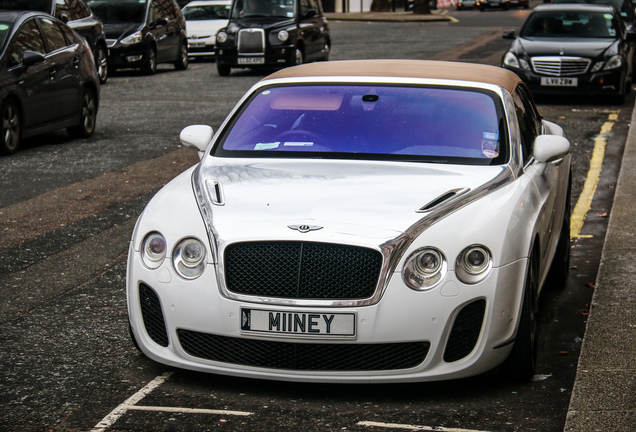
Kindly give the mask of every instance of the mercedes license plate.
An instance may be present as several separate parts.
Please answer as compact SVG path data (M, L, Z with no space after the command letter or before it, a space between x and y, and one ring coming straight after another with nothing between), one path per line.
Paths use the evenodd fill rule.
M355 324L355 313L296 312L263 310L259 309L242 308L240 328L242 332L253 332L311 338L355 338L356 331Z
M576 87L578 84L578 79L576 78L549 77L541 77L541 86L553 86L572 87Z
M266 63L264 57L239 57L238 60L238 64L246 65L257 64L262 64Z

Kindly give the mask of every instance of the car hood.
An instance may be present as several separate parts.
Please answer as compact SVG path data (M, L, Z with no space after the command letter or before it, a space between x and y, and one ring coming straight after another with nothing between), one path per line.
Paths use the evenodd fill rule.
M194 181L209 211L203 209L202 213L209 215L208 226L214 227L216 237L231 240L265 238L283 238L291 232L289 226L313 225L321 227L321 236L348 235L387 238L394 238L406 231L425 216L440 212L445 206L434 207L427 212L417 212L423 207L451 191L462 191L464 199L510 172L506 166L467 166L393 162L302 160L287 161L261 160L221 160L217 157L213 164L202 163L194 175Z
M127 23L123 24L104 24L104 32L107 39L119 39L127 36L133 33L139 29L142 24L138 23Z
M229 20L217 19L219 20L208 20L190 21L186 21L186 30L188 37L196 37L200 38L210 36L215 36L218 30L226 26Z
M613 39L609 40L590 39L584 42L579 41L557 40L532 40L520 38L517 41L520 48L530 57L539 56L567 56L593 58L599 57L617 41Z

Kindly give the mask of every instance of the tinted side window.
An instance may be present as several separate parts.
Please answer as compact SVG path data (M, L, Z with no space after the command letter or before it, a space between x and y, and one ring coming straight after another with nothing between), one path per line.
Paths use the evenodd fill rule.
M22 63L23 55L25 51L29 50L41 53L42 54L46 54L44 42L39 29L34 19L31 19L24 24L20 29L18 34L10 50L8 65L10 67Z
M515 107L521 135L523 158L525 164L532 158L534 141L541 132L541 123L539 115L526 91L523 87L518 87L514 95Z
M91 14L90 10L84 2L80 0L56 0L55 16L59 19L62 14L66 14L70 21L77 20L89 17Z
M157 0L156 5L159 9L159 13L161 16L172 20L176 18L176 11L175 13L176 8L171 0Z
M68 45L61 29L57 24L50 19L42 18L41 17L40 22L48 50L47 52L51 52L65 47Z

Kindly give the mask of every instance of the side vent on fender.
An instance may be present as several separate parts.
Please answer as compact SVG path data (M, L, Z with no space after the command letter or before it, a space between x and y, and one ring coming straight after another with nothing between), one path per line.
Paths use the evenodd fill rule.
M450 190L438 197L433 200L416 211L418 213L424 213L432 211L435 208L451 199L464 194L470 190L470 188L459 188Z

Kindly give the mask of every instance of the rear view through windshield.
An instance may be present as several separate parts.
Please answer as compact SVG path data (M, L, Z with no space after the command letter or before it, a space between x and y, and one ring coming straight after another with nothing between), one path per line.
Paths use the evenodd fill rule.
M213 151L214 155L225 157L298 157L428 161L442 163L487 164L504 164L508 156L504 115L496 95L486 92L452 88L344 85L314 85L316 86L271 87L263 89L251 98L233 120Z
M88 3L94 14L105 24L114 24L137 23L143 22L145 18L146 8L146 2L134 0L114 1L102 1L96 0Z

